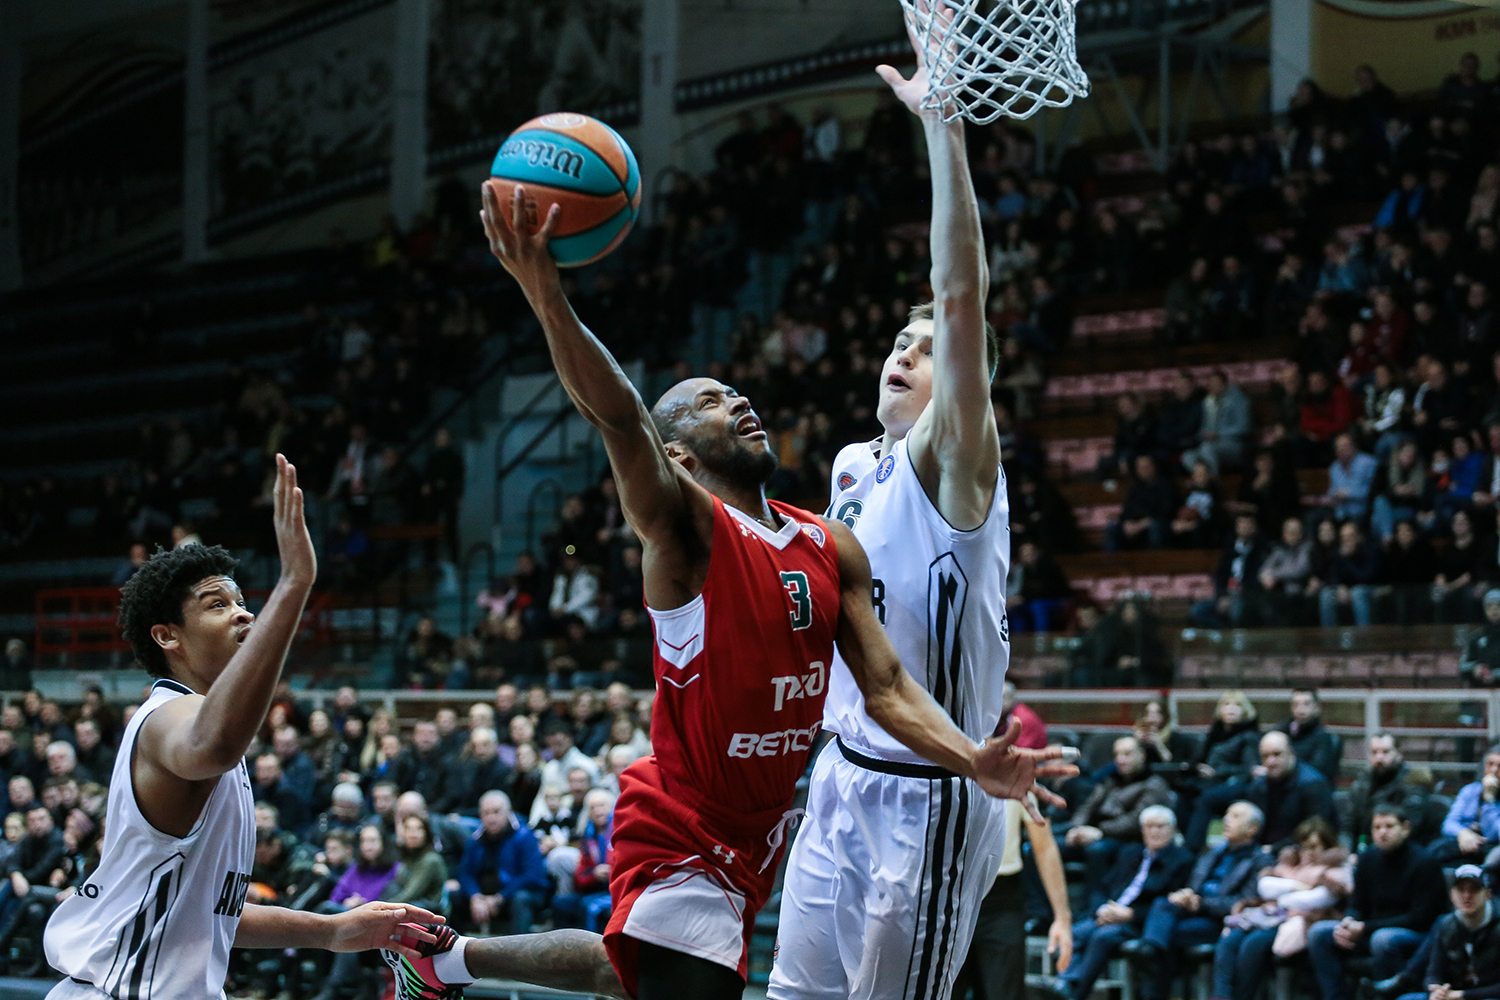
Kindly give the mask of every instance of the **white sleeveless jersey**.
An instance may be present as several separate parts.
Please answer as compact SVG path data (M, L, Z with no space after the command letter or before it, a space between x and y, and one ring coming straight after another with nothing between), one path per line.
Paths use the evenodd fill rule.
M1009 512L1003 472L997 473L995 494L984 524L968 532L950 526L923 490L903 439L879 461L866 441L841 450L833 466L833 500L827 516L846 522L867 552L874 578L873 597L878 615L904 666L947 712L960 729L977 742L991 735L1002 713L1003 688L1010 652L1005 596L1010 553ZM859 689L842 658L836 654L825 705L824 728L838 734L845 744L870 756L898 762L924 762L867 715Z
M230 952L236 933L254 859L255 834L253 798L244 762L222 775L196 824L184 839L155 830L137 806L130 772L135 741L145 719L161 705L192 691L173 680L158 680L126 728L110 781L103 849L99 866L80 890L60 904L46 926L44 945L47 961L62 974L88 983L117 1000L203 1000L222 996Z

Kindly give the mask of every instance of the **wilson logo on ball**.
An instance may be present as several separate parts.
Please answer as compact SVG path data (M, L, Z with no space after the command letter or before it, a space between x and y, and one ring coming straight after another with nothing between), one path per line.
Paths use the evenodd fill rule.
M528 165L535 167L545 167L576 179L581 177L584 159L580 153L560 148L551 143L520 139L511 139L504 144L500 152L500 157L513 156L523 158Z

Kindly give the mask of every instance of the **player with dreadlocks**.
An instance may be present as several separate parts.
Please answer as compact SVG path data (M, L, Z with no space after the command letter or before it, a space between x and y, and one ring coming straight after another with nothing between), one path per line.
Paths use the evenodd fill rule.
M230 948L317 947L348 953L381 947L418 955L392 932L404 921L441 922L442 918L413 905L375 902L332 916L246 903L256 841L254 809L244 757L268 709L316 572L316 558L306 526L295 468L278 454L273 521L281 559L281 577L257 619L232 576L237 562L223 547L192 544L154 555L123 588L118 623L141 665L158 680L126 728L110 782L105 838L98 867L80 890L61 903L47 926L43 942L48 962L66 977L47 995L53 1000L171 1000L178 997L222 997Z

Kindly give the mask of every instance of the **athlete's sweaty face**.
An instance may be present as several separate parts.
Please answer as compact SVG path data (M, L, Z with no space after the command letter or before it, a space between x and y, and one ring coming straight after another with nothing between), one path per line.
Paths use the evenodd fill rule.
M750 400L732 388L710 378L695 378L679 383L662 396L654 413L668 417L674 431L667 443L677 447L711 474L739 485L761 487L777 469L777 458Z
M249 635L255 616L246 608L244 598L237 584L227 576L213 575L200 580L191 587L183 606L182 625L157 624L152 629L152 637L168 652L175 651L190 673L210 682L220 674Z
M913 321L898 334L882 367L877 416L886 432L896 438L905 438L931 399L933 363L932 358L933 320L919 319Z

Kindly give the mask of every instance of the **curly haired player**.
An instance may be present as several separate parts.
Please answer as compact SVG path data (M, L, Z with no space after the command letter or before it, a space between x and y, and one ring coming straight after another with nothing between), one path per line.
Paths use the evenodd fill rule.
M245 902L255 848L254 808L243 758L266 713L317 569L294 467L278 454L273 517L282 565L280 578L258 619L248 611L232 575L237 563L223 548L191 544L155 555L122 590L118 624L140 663L158 680L126 728L110 782L105 836L98 867L81 888L57 906L44 934L47 961L65 976L47 995L53 1000L175 1000L182 997L222 997L230 948L318 947L344 952L386 947L416 959L419 945L436 942L431 931L410 929L393 941L393 930L404 921L442 922L421 907L374 902L332 917Z
M977 782L990 795L1018 798L1035 789L1037 775L1076 773L1071 766L1049 763L1063 752L1016 750L1013 735L983 744L965 736L901 665L872 608L869 564L847 526L765 498L764 487L777 462L749 400L714 379L689 379L669 389L650 412L607 350L579 322L565 296L546 242L558 219L555 207L535 235L524 235L524 193L518 185L507 213L486 184L483 217L492 251L519 282L543 326L558 374L575 405L602 433L627 519L643 542L644 596L655 627L654 671L659 685L652 723L653 754L625 770L615 814L610 918L604 936L569 931L486 939L443 938L418 962L396 960L403 998L432 997L481 976L503 976L542 985L645 1000L738 997L743 991L752 920L769 895L788 829L799 813L791 800L820 726L835 641L875 718L915 752Z

